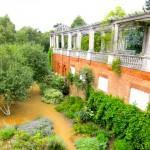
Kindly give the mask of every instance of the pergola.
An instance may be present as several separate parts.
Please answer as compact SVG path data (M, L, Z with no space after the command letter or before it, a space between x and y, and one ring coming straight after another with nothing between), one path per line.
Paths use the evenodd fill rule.
M59 23L56 27L56 31L50 33L50 47L53 48L54 52L57 53L69 56L75 57L79 57L85 59L90 59L96 61L101 61L106 63L111 64L114 58L119 57L121 60L123 66L126 66L130 68L138 69L146 71L150 71L150 13L145 13L143 14L125 17L121 19L113 21L112 22L108 24L104 24L100 22L93 24L84 26L77 28L70 28ZM141 51L140 55L134 55L133 51L126 49L125 45L126 45L124 38L120 36L123 29L127 29L129 26L134 27L138 26L142 26L144 30L143 42ZM94 52L94 37L96 32L100 32L102 36L103 35L104 35L108 32L112 32L112 38L111 42L112 44L111 51L103 51L102 49L99 53ZM82 37L85 33L89 35L89 47L88 51L82 51L81 48L81 41ZM64 45L64 36L67 36L67 49L65 49ZM60 48L59 39L61 42L61 46ZM102 43L103 45L103 41L101 41ZM61 39L58 38L61 37Z

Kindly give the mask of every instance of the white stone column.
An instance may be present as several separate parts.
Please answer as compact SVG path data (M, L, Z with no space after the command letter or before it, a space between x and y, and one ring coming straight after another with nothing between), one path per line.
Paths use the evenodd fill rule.
M56 35L56 48L59 49L59 37L60 36Z
M80 50L81 48L81 42L82 36L81 32L78 32L77 35L77 41L76 39L77 44L75 45L77 45L77 49Z
M101 44L101 50L102 52L106 51L105 46L105 41L102 37ZM101 33L101 36L105 37L103 36L105 36L105 32L103 30Z
M145 56L149 56L150 58L150 27L149 25L147 32L146 38L144 38L145 42L144 53Z
M49 38L50 42L50 48L52 48L52 35L50 35L50 40Z
M94 33L95 33L93 29L90 29L89 32L89 50L87 51L92 52L94 51Z
M73 39L73 49L76 49L76 36L74 36Z
M145 43L144 46L144 55L143 58L144 56L143 63L143 67L142 67L144 71L150 72L150 27L149 25L146 36L144 39L145 40L144 43Z
M72 48L72 37L71 33L68 33L68 50L71 50Z
M114 34L113 47L113 51L118 51L118 41L119 29L119 25L118 24L114 24L114 31L113 29Z
M63 50L64 46L64 34L61 34L61 47Z
M56 48L56 35L54 33L53 38L53 47Z

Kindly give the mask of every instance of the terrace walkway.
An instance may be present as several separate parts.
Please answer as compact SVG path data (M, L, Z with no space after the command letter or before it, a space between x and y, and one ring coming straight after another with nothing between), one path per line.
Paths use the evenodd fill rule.
M66 119L63 115L55 110L54 105L46 104L42 102L41 101L40 91L37 85L35 85L32 89L31 94L31 98L29 98L29 100L25 102L19 102L16 104L14 110L12 107L12 115L7 117L2 115L0 112L0 127L4 126L5 125L15 125L24 123L30 121L39 117L46 117L50 119L54 124L54 129L56 134L58 135L63 139L69 150L73 150L75 149L74 145L74 141L76 137L73 134L72 124L70 120Z

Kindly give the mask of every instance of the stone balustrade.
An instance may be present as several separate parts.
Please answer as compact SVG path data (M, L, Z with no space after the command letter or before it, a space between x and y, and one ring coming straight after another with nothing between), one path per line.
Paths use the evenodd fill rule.
M150 57L141 56L131 55L116 54L112 53L95 52L82 51L76 50L66 50L58 49L54 49L54 53L62 55L65 55L71 57L84 59L89 60L95 61L108 64L112 64L113 60L117 58L120 58L121 62L121 66L127 67L129 68L136 69L144 71L150 72Z

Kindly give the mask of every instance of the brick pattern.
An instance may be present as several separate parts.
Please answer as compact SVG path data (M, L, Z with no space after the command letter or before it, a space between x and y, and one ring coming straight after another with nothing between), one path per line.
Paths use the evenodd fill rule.
M77 72L82 68L86 66L88 66L92 69L95 79L94 87L97 88L98 80L99 76L107 77L109 81L108 90L109 93L115 96L119 96L124 98L126 103L128 103L130 92L130 88L133 87L146 92L150 93L150 73L137 70L131 69L124 67L121 68L122 71L121 76L116 75L111 69L111 67L110 65L98 62L86 60L78 58L68 57L70 56L65 56L57 54L53 54L53 70L59 74L65 76L70 70L70 66L74 66Z

